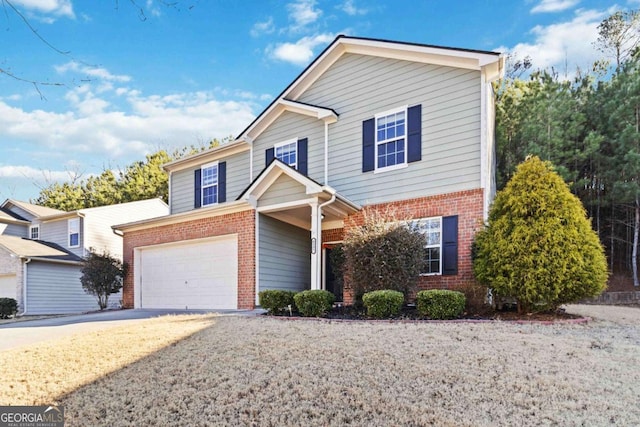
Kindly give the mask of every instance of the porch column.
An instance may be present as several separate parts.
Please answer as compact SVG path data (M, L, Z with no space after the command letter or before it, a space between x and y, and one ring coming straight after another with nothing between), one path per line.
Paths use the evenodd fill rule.
M321 210L317 200L311 204L311 283L310 289L322 289L321 270L321 244L322 228L321 223L322 219L321 214Z

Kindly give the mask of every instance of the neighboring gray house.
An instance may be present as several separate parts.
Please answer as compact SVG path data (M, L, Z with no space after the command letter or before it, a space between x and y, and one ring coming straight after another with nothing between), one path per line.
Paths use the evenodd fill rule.
M253 308L262 289L328 289L347 303L354 301L348 282L339 290L332 271L330 252L351 228L363 223L365 209L380 212L392 210L419 226L425 235L425 268L419 279L419 288L461 288L475 284L471 264L471 244L475 232L482 224L494 193L494 98L492 83L503 74L504 60L498 53L373 39L339 36L232 142L164 165L169 175L170 216L115 226L124 233L124 258L131 267L125 282L123 299L125 307L148 308Z
M51 314L82 312L99 309L95 298L83 291L80 281L80 271L82 258L87 255L89 250L106 251L122 259L122 237L114 233L111 225L125 221L134 221L168 215L168 207L161 199L154 199L67 212L9 199L0 206L0 297L9 297L18 300L20 314ZM110 296L110 305L118 306L122 297L121 293Z

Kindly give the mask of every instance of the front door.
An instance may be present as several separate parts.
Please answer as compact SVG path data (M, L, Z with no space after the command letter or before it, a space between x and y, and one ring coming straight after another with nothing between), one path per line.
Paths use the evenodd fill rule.
M336 301L343 301L343 295L342 278L337 276L335 269L335 257L337 254L333 251L337 251L332 247L327 247L324 252L325 258L325 289L330 292L334 294Z

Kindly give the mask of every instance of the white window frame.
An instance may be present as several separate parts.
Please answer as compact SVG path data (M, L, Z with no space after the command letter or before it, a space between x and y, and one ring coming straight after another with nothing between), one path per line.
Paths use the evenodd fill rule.
M29 228L29 239L34 240L40 240L40 225L38 224L34 225L31 225ZM35 232L35 238L34 235L34 230Z
M201 206L209 206L219 204L219 162L215 162L209 163L201 166L201 195L200 193L201 201ZM205 169L211 168L216 167L216 178L215 183L205 185ZM209 203L205 203L205 189L211 188L216 187L216 201Z
M298 143L298 139L290 140L278 143L274 145L274 157L280 160L297 170L297 167L299 162ZM296 161L292 164L285 162L279 158L277 154L277 150L289 145L293 145L293 150L295 154Z
M439 248L439 272L434 272L426 273L424 272L419 275L424 276L431 276L442 275L443 263L443 247L442 243L443 233L443 216L437 216L435 217L430 217L418 218L412 221L412 225L415 227L418 227L418 223L422 221L428 221L439 220L439 229L436 231L439 231L439 242L436 244L429 244L425 241L424 249L435 248ZM425 234L425 238L427 233L422 233Z
M404 105L404 106L383 112L375 114L374 119L374 139L375 143L374 164L374 173L385 172L408 167L407 153L408 155L408 105ZM379 146L394 141L401 139L397 137L382 140L378 140L378 119L403 112L405 118L404 131L404 158L402 163L389 166L379 167L378 162L378 156Z
M80 229L80 218L75 217L77 218L68 219L68 247L71 248L76 248L80 247L81 236ZM78 238L78 243L75 245L72 244L71 239L72 235L75 235L73 234L77 234ZM74 231L74 226L71 224L77 224L76 228Z

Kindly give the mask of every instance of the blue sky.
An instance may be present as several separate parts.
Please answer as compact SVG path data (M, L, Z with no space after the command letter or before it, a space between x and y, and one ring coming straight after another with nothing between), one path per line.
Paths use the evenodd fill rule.
M577 66L586 69L602 55L591 46L597 37L597 24L616 10L640 8L640 1L570 0L475 0L471 1L369 0L214 1L208 0L0 0L0 99L0 202L8 197L27 201L37 198L40 188L56 180L83 179L106 168L119 169L157 150L204 144L209 140L238 134L274 98L339 34L529 55L535 68L553 67L561 73L573 73Z

